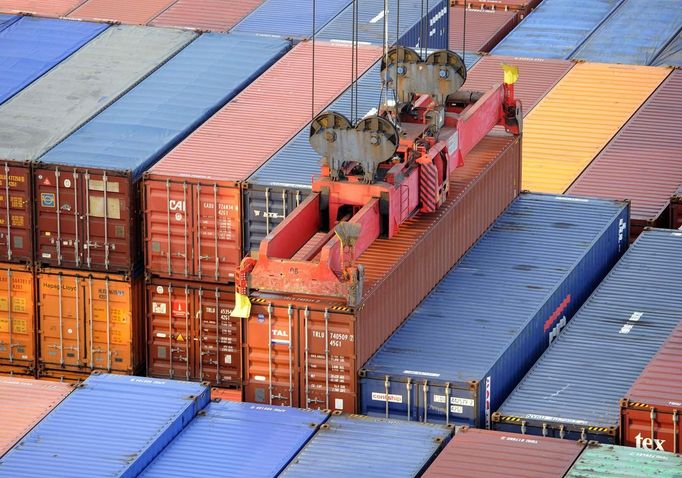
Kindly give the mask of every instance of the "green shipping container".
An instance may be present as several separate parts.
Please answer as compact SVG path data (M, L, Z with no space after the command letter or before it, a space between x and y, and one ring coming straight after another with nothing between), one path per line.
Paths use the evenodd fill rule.
M682 455L647 449L595 444L591 443L585 450L571 468L565 478L641 478L645 477L668 478L678 478L682 476Z

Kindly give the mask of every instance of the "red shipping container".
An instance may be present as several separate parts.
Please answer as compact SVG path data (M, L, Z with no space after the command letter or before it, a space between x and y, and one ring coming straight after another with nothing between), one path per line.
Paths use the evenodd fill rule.
M86 0L3 0L0 4L0 13L7 13L14 14L21 13L47 17L61 17L66 15Z
M672 197L670 202L670 206L671 228L678 229L682 228L682 183L676 193Z
M682 323L672 333L656 355L642 372L630 389L626 397L621 402L621 444L657 451L665 451L680 453L682 434L680 420L682 413Z
M507 11L509 10L518 11L521 19L532 11L536 7L540 4L542 0L450 0L450 7L461 6L466 6L471 9L491 10L500 11Z
M439 210L431 214L421 214L401 225L399 233L391 239L378 239L357 260L365 269L365 291L360 304L353 308L318 297L297 297L259 293L253 294L251 314L245 325L245 401L356 412L357 406L357 373L367 360L448 271L475 242L518 194L520 186L521 138L488 135L465 159L465 166L457 170L451 183L448 199Z
M467 52L488 52L502 40L514 27L518 22L519 13L515 11L498 11L478 9L471 9L458 6L450 8L449 29L449 48L454 51L461 52L463 48ZM464 34L467 35L464 43ZM498 71L498 84L500 76Z
M148 23L153 26L178 27L214 31L228 31L248 14L262 4L264 0L179 0Z
M311 76L312 42L303 42L298 45L148 171L145 177L145 239L147 271L152 274L170 278L217 281L233 281L235 269L243 257L242 244L241 183L311 120ZM338 73L350 68L351 48L345 44L315 42L315 111L320 112L349 86L349 76ZM360 75L381 56L381 48L361 45L358 50Z
M18 263L31 263L33 259L32 195L30 163L15 161L9 161L5 160L2 165L3 169L0 175L0 261Z
M234 307L234 290L233 286L204 284L157 278L147 281L148 376L194 381L204 381L223 387L241 388L242 374L242 333L241 320L229 316Z
M495 478L563 478L585 448L585 442L516 434L462 427L422 476L426 478L472 478L476 477Z
M114 1L108 0L88 0L70 13L67 17L82 20L107 21L128 24L135 24L144 25L162 12L177 0L118 0Z

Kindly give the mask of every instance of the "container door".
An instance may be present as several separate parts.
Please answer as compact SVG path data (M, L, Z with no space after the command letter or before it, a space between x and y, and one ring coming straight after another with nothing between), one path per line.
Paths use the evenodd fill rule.
M356 376L354 317L349 314L330 312L328 308L322 311L305 308L300 315L300 327L303 346L299 348L301 355L301 406L306 408L339 410L350 413L355 413L357 408L356 387L357 383Z
M229 317L234 307L234 289L217 287L197 290L197 302L196 327L198 331L196 348L198 368L198 380L207 381L216 386L241 388L242 378L242 336L241 319Z
M240 189L236 187L220 187L216 185L195 185L197 233L195 238L197 254L195 261L196 277L201 280L222 281L234 281L234 273L242 258L241 242Z
M33 257L32 244L33 227L31 210L33 201L31 196L30 173L29 168L22 166L13 166L7 162L3 162L3 171L0 175L0 260L11 262L31 262Z
M34 311L34 284L32 272L17 271L7 268L0 271L0 372L10 373L32 374L35 369L35 334Z
M170 283L166 285L153 284L148 286L149 341L148 364L148 372L151 376L183 380L192 380L195 375L193 371L192 348L194 333L191 319L194 315L193 291L188 287L176 287Z
M626 408L621 408L621 444L648 450L681 453L680 439L682 439L680 412L670 407L666 410L647 407L643 404L639 407L630 405ZM623 400L627 406L627 400Z
M254 304L249 318L246 324L246 332L245 401L296 407L300 406L298 394L299 369L296 351L299 344L297 338L297 321L298 311L292 306L258 305Z
M80 210L80 203L78 199L80 185L78 172L58 169L52 170L41 169L36 172L35 185L36 189L37 231L37 253L36 261L41 264L57 267L79 268L83 266L80 250L84 238L79 234L81 218L86 217L87 211Z
M146 266L150 272L164 277L187 278L193 275L193 220L192 208L191 193L191 186L184 182L180 183L168 181L146 180L145 185L145 211L146 233L145 245L147 253L146 260Z

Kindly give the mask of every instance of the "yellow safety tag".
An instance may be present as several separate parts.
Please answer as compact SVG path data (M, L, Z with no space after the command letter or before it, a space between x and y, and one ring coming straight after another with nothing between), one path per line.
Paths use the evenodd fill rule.
M517 82L518 78L518 67L514 65L504 64L503 62L502 67L504 71L504 84L513 84Z

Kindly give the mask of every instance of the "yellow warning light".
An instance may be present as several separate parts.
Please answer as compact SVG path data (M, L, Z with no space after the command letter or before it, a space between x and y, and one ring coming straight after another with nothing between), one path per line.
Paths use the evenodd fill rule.
M517 82L518 78L518 67L514 65L506 64L503 63L502 66L504 73L504 84L513 84Z

